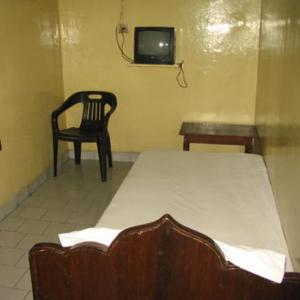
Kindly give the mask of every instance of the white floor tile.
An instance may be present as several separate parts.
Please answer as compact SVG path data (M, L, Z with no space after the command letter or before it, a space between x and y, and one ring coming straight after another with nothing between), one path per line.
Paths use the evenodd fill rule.
M33 300L33 295L31 291L26 295L27 296L23 299L26 300Z
M13 216L22 218L27 219L39 219L45 214L47 210L42 208L34 207L19 206L15 211L13 214Z
M0 246L3 247L16 247L16 246L25 236L25 234L17 232L7 231L1 231L0 234Z
M17 267L4 265L0 265L0 286L3 287L14 287L15 285L25 273L26 271L26 269Z
M27 291L21 290L17 290L12 288L8 288L0 287L0 299L7 300L23 300L26 295L29 292Z
M97 161L84 161L81 166L75 166L73 161L68 161L64 165L56 178L51 178L41 185L33 195L24 200L18 208L5 219L0 222L0 300L32 300L31 283L30 279L28 253L34 244L42 242L54 242L59 243L57 233L83 229L94 225L109 203L120 184L132 165L131 163L115 163L114 168L108 170L108 181L105 183L101 182L99 175L99 166Z
M60 196L60 198L51 198L45 199L41 202L41 206L42 208L53 209L58 209L65 210L65 209L67 205L67 201L63 201Z
M18 244L17 249L19 249L30 250L34 244L38 243L47 242L53 242L53 237L43 235L31 234L27 234L23 240Z
M4 219L4 220L0 222L0 229L5 230L12 231L16 230L23 224L25 220L21 218L14 218L10 216L9 216Z
M74 212L83 213L87 212L91 205L92 205L92 201L89 202L84 199L83 200L77 201L73 201L73 202L68 204L67 208L70 212Z
M16 264L17 267L29 268L29 263L28 252L29 251L25 250L22 249L25 253L22 257Z
M0 247L0 264L13 266L17 264L24 255L24 250L16 249L14 248Z
M68 223L81 224L86 225L90 227L95 225L98 219L97 214L96 216L94 212L90 214L83 214L79 212L74 212L76 213L72 213L70 216L66 221Z
M65 223L60 223L56 222L52 223L51 223L46 229L44 233L45 234L50 236L54 235L58 235L60 233L69 232L74 230L75 226L75 224Z
M44 232L46 228L49 224L49 222L36 220L26 220L20 227L18 230L18 232L28 233L35 234L40 234Z
M29 269L17 283L15 286L15 288L19 289L24 290L30 291L32 287L31 284L31 279L30 272Z
M64 210L53 209L49 209L46 213L42 218L42 220L47 221L60 222L64 222L68 217L72 213Z
M74 228L74 231L79 231L80 230L87 229L89 226L82 224L76 224Z
M30 196L21 203L22 206L31 207L41 207L42 197L38 197L34 195L33 195L31 196Z

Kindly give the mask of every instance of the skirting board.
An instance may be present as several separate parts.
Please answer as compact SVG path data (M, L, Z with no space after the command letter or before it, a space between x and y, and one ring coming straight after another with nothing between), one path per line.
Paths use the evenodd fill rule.
M43 183L50 177L53 176L53 166L46 168L46 170L39 175L34 181L23 188L10 200L6 203L0 208L0 221L6 217L9 214L23 201L29 196ZM59 159L58 162L58 169L61 167L62 163L63 163L69 159L69 156L67 151L62 154L60 161Z
M41 174L31 183L26 186L21 190L9 201L3 205L0 209L0 221L13 211L17 206L29 196L44 182L50 177L53 176L53 166L49 167ZM133 162L138 158L139 153L131 152L114 152L113 155L113 161L124 161ZM98 160L98 153L95 151L82 151L81 156L82 160ZM74 159L74 151L70 150L63 153L60 160L58 162L58 170L62 164L69 159Z
M114 152L112 153L113 159L113 161L118 161L135 162L137 158L139 155L139 153L135 152ZM98 160L98 155L97 151L82 151L81 154L81 159L86 160ZM69 158L74 159L74 152L73 150L69 150Z

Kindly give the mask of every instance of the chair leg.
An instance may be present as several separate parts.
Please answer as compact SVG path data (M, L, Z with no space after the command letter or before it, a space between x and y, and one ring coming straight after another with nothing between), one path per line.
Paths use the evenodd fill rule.
M99 159L100 169L101 178L102 182L108 181L107 180L107 175L106 158L106 144L104 140L101 146L100 138L98 138L97 141L97 147Z
M58 176L57 175L57 161L58 145L58 140L55 138L53 138L53 160L54 158L53 163L53 167L54 177Z
M75 160L75 164L78 164L76 165L80 164L81 160L81 143L79 142L74 142L74 152Z
M111 146L110 137L108 136L106 141L107 147L107 152L108 164L111 169L113 165L112 161L112 157Z

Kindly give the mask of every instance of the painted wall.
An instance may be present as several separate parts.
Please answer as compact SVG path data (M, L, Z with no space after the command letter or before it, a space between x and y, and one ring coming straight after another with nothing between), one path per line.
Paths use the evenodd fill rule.
M263 138L263 151L269 174L290 252L295 268L300 272L300 203L299 199L300 191L299 179L300 173L300 84L300 2L295 0L264 0L262 8L262 20L260 50L260 60L258 72L257 111L257 123L259 127L260 134Z
M45 170L50 164L52 160L52 142L50 124L50 114L63 98L60 46L58 28L58 2L51 0L33 0L21 1L1 0L0 8L0 63L1 67L0 78L0 136L2 143L2 150L0 154L0 206L7 202Z
M197 121L207 121L231 123L254 123L257 71L259 26L260 18L260 0L243 1L237 0L163 0L142 1L138 0L59 0L62 38L63 71L65 97L76 91L90 89L114 91L118 98L118 108L111 120L112 147L114 151L141 151L147 149L181 148L182 138L177 136L182 120ZM177 31L177 48L176 61L185 60L184 67L189 88L181 89L176 82L177 68L141 67L131 66L121 58L116 45L115 36L115 28L121 16L122 21L129 25L129 32L126 36L125 51L132 56L134 26L174 26ZM78 124L79 114L79 107L66 116L68 125Z

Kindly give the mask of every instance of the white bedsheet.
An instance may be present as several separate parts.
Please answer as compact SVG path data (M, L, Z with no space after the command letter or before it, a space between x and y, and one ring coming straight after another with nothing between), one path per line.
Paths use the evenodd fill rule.
M287 259L286 271L292 270L287 248L283 234L271 188L264 163L260 156L249 154L198 153L173 151L149 151L141 154L96 226L121 230L129 227L154 221L167 213L174 217L177 221L186 226L194 229L216 240L231 245L242 245L255 248L271 250L286 255ZM272 280L277 281L276 276ZM246 260L242 257L242 262ZM257 264L257 269L261 268ZM263 274L255 272L262 276Z

